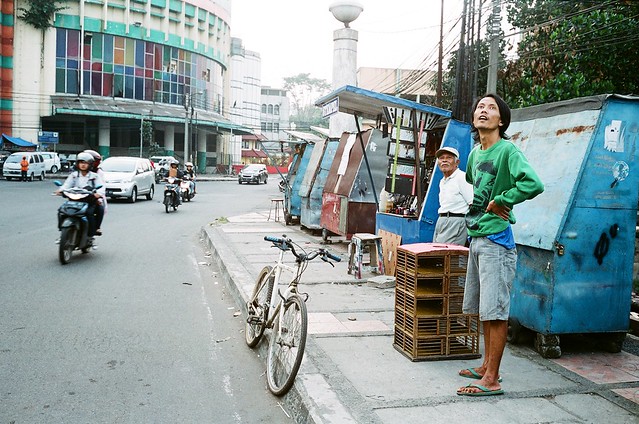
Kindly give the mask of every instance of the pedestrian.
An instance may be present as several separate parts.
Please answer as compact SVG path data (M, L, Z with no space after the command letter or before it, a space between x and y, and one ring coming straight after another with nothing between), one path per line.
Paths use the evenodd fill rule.
M29 162L26 157L27 156L23 156L21 162L20 161L21 171L21 181L26 182L28 181L28 176Z
M436 151L437 165L444 175L439 184L439 200L440 206L438 210L439 217L435 226L433 242L438 243L465 245L468 237L465 221L465 216L473 199L473 187L466 180L466 173L458 168L460 162L458 150L452 147L443 147Z
M466 218L470 247L463 303L463 313L478 314L483 327L485 353L481 367L460 370L459 376L477 379L476 383L458 388L457 395L484 396L503 394L500 382L500 365L506 343L510 302L510 291L516 270L517 254L511 225L516 222L512 209L514 205L533 198L545 190L543 184L519 148L509 141L506 134L511 118L510 109L504 100L496 94L487 94L476 102L473 111L471 132L475 141L480 143L470 152L465 179L474 186L474 199Z

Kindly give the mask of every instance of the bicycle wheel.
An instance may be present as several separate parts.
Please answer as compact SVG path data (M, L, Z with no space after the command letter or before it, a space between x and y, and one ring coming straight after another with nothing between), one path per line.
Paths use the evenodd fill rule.
M252 348L256 346L260 340L264 332L268 315L268 310L274 283L274 276L271 265L263 268L258 277L251 299L247 304L247 315L245 330L245 336L247 345Z
M284 303L284 311L276 318L270 338L267 365L267 380L269 389L274 395L279 396L286 394L292 386L302 361L306 342L308 321L306 304L299 295L293 295Z

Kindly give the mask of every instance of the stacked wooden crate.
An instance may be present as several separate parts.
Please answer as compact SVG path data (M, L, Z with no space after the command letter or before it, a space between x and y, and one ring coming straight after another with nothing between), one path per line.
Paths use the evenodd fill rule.
M459 283L465 278L468 249L462 246L430 243L418 243L399 246L397 250L396 268L395 318L394 347L412 360L463 359L479 357L479 320L477 315L462 313L463 293L463 286Z

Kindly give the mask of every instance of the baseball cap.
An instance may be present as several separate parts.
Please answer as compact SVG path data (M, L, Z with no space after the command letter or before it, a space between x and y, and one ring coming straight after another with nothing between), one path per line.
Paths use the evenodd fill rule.
M436 156L438 159L442 153L447 152L453 155L458 158L459 158L459 154L458 150L452 147L443 147L436 151Z

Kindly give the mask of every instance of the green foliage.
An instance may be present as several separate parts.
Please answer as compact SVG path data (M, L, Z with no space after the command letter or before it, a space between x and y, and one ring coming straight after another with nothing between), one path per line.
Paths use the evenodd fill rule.
M67 8L65 7L58 6L58 3L64 3L68 0L60 0L56 1L46 0L28 0L29 6L28 8L18 8L18 10L23 13L18 17L27 23L37 29L44 30L52 26L52 21L55 13Z
M504 96L514 108L590 95L610 93L629 94L639 92L639 81L636 70L639 65L639 53L634 46L639 39L639 6L638 2L616 1L578 1L570 2L558 0L512 0L507 7L509 22L516 27L526 29L518 47L518 59L508 65L500 77L504 84Z
M284 83L283 87L291 100L292 113L290 119L290 121L296 124L297 128L307 128L311 125L321 125L326 122L321 116L321 109L313 105L316 100L326 94L330 91L330 85L326 80L313 78L307 73L303 73L293 76L284 78Z

